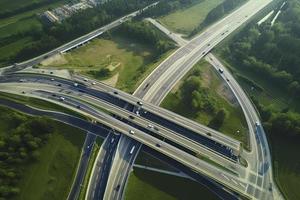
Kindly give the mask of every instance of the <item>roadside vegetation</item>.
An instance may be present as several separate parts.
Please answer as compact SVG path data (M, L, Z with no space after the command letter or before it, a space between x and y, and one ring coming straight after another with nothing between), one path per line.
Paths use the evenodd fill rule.
M183 80L173 90L165 99L162 104L163 107L186 117L208 126L234 138L239 140L247 146L247 127L246 122L243 116L243 113L236 99L229 89L222 80L217 72L205 61L200 61Z
M62 44L67 42L93 30L111 22L119 17L123 16L144 7L154 2L154 0L147 1L143 0L129 0L125 1L119 0L114 1L110 1L98 7L90 8L77 13L71 17L61 22L50 25L41 23L40 20L36 14L47 9L47 6L43 9L33 11L35 12L27 11L31 13L20 18L16 13L18 20L9 22L10 18L6 19L1 24L1 17L0 20L0 43L1 45L0 52L4 53L0 57L0 66L3 66L28 59L42 54L43 53L55 48ZM1 36L1 30L4 34L10 30L12 30L11 34ZM7 5L15 4L15 1L10 1ZM15 22L14 26L11 22ZM13 7L9 9L12 11Z
M159 62L167 56L171 50L175 48L175 44L171 41L148 22L133 21L125 23L118 28L108 33L100 39L96 39L85 46L65 54L59 55L53 58L50 58L42 63L43 66L48 67L57 67L72 70L102 81L110 85L128 92L133 92L139 82L157 66Z
M300 150L300 95L300 67L299 69L300 62L299 58L300 36L299 22L300 18L300 2L296 0L289 0L285 6L283 7L278 19L272 27L271 22L273 18L278 10L277 9L272 17L260 26L252 23L248 25L245 29L235 36L229 44L217 52L225 61L227 65L234 75L251 98L259 112L268 137L272 154L275 178L279 187L287 199L296 200L300 198L299 188L300 186L300 158L297 154Z
M130 176L125 194L125 200L138 200L142 199L153 200L169 200L182 199L197 200L201 199L210 200L216 200L219 198L213 194L213 193L203 186L198 183L188 179L165 174L150 171L142 169L134 168L134 169Z
M5 199L22 199L26 200L45 199L66 199L73 180L82 145L84 141L84 133L78 129L66 125L43 117L30 117L8 108L0 107L0 156L1 160L0 165L0 198Z

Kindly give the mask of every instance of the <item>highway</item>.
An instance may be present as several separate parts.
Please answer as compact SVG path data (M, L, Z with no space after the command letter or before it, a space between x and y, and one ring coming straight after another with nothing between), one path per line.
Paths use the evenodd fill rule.
M221 133L208 127L195 122L194 121L181 116L175 113L155 105L129 94L117 89L111 87L102 83L93 80L92 82L98 84L92 85L91 83L90 87L95 90L100 91L111 94L122 100L126 101L132 105L136 105L138 101L144 103L139 109L139 115L136 117L143 117L151 122L156 124L159 126L161 125L166 126L170 129L177 132L182 132L177 129L183 129L183 128L188 129L202 136L211 138L215 141L223 145L228 147L234 151L235 151L238 156L241 150L241 142L236 140ZM72 77L76 82L86 84L89 83L83 80L86 78L76 75ZM177 126L181 126L181 128L173 129ZM152 113L155 113L155 116L152 116Z
M140 137L135 139L140 142L147 143L146 145L178 161L194 170L206 175L235 191L248 197L255 199L272 199L278 196L276 188L272 190L272 183L274 183L272 176L271 159L269 152L268 144L256 113L251 103L245 94L238 89L235 93L240 100L241 105L246 115L246 119L251 133L250 138L252 150L251 153L243 152L243 154L246 158L251 160L249 167L249 176L247 180L241 179L227 173L218 171L218 169L212 168L206 163L195 161L195 157L181 151L168 143L162 145L167 148L156 147L155 139L151 142L141 139L147 135L143 132L138 132ZM148 77L134 94L148 102L158 105L179 79L200 59L217 44L238 27L270 2L272 0L250 0L249 2L211 27L202 34L194 39L174 53L164 62ZM119 143L117 150L121 148L123 150L121 154L116 153L109 177L108 187L104 195L104 199L119 199L123 190L132 164L139 148L132 154L128 154L132 147L140 144L134 143L128 137L122 136ZM130 136L124 129L126 125L113 124L123 134ZM112 190L119 188L117 196ZM122 169L124 173L116 173L114 172ZM232 86L232 90L238 88L237 86ZM177 156L173 157L176 151ZM273 195L268 193L277 193ZM258 125L254 124L258 121Z
M41 55L26 61L12 65L0 70L0 75L4 73L8 73L12 72L19 71L26 68L26 67L30 67L36 65L40 63L44 60L52 56L60 53L64 53L78 47L99 36L105 32L116 27L121 24L136 16L139 12L157 4L159 2L156 2L142 9L129 14L110 23L87 34L73 40L53 50Z
M121 122L116 121L111 117L107 114L98 112L97 109L81 104L81 107L79 113L84 114L89 117L101 123L105 127L109 126L114 128L115 130L128 136L166 155L178 161L196 171L206 175L218 182L242 194L243 194L246 186L242 179L231 173L224 171L181 150L180 150L172 145L164 143L160 140L153 137L141 131ZM60 101L56 101L51 99L52 95L48 96L42 95L36 96L40 92L34 90L31 85L26 91L24 87L18 89L17 93L22 93L20 92L25 90L26 96L30 96L38 98L58 104L63 105L67 108L72 109L72 106L78 105L79 101L74 104L75 101L70 99L66 99L62 102ZM12 92L13 89L16 93L16 85L10 86L1 84L1 90L7 92ZM121 150L120 153L122 155L126 155L126 151ZM132 130L135 132L134 135L130 134L128 130ZM131 164L132 159L126 158ZM161 146L157 146L158 142L162 144ZM120 147L127 149L126 145ZM226 177L226 179L222 179L222 177ZM128 153L127 156L132 154ZM109 180L108 184L111 182ZM114 194L112 192L110 195Z
M113 158L115 155L115 151L116 147L115 147L118 143L120 136L119 134L110 133L103 143L95 161L90 178L87 191L85 198L86 199L102 199L103 197L106 186L107 180L111 166L111 162Z
M76 173L75 179L72 185L72 187L67 199L71 200L78 199L83 181L86 174L86 172L90 158L93 147L97 137L95 136L97 135L88 132L86 135L86 138L83 146L81 155Z
M79 91L73 94L78 98L84 99L86 102L97 105L101 105L113 113L120 116L121 115L127 119L134 118L132 121L139 122L139 126L149 129L143 131L150 132L154 132L151 134L161 135L165 138L168 138L174 142L177 142L177 138L181 142L185 142L184 146L188 148L195 147L193 150L196 152L204 151L200 145L222 155L226 156L230 159L236 160L240 149L240 142L234 140L224 136L220 138L225 138L225 141L213 136L216 131L200 125L195 133L191 128L174 123L170 120L175 118L173 117L168 120L156 114L152 113L151 107L147 110L140 111L139 116L135 112L135 106L132 106L137 102L131 102L121 99L118 92L118 97L114 96L109 92L99 90L95 91L82 85L76 87L72 86L75 82L57 78L54 80L49 76L41 76L39 77L28 74L16 75L11 76L7 76L3 79L0 82L14 82L16 86L21 84L24 85L34 83L33 87L38 87L37 83L41 83L40 88L48 89L48 90L56 92L63 91L68 94L72 95L71 89ZM61 85L55 89L52 87L57 85ZM126 123L130 123L130 121L122 119ZM49 87L44 86L41 84L48 84ZM171 112L165 110L160 113L166 112L171 113ZM217 135L222 136L221 132L216 134ZM123 109L125 105L127 105L127 109ZM194 146L198 144L199 149ZM154 127L149 128L150 124ZM210 136L206 135L210 132ZM157 107L157 109L163 109L158 107Z
M197 62L215 46L249 19L272 1L273 0L250 0L238 9L220 21L208 28L201 34L193 39L186 45L180 48L157 67L143 82L135 93L137 96L141 97L154 104L159 104L166 95L173 87L191 68Z
M163 62L147 77L134 93L134 95L147 101L155 105L159 105L163 99L175 85L193 66L197 62L211 50L215 46L230 34L272 1L273 0L250 0L238 9L226 17L210 27L206 29L203 33L196 37L188 43L180 48ZM124 168L116 168L111 172L112 176L116 176L117 171L124 170ZM106 199L112 199L109 195L112 191L112 188L107 188L106 194L107 194ZM127 183L124 182L118 182L109 185L123 185L124 188ZM117 180L127 180L129 175L128 173L126 178L120 178ZM123 162L125 161L115 159L114 164L118 162ZM131 168L131 167L127 162L127 168ZM115 178L113 179L109 179L109 181L116 180ZM256 188L252 186L248 188ZM120 143L125 142L121 140ZM226 177L220 177L224 179Z
M251 194L258 199L264 199L268 196L269 199L283 199L273 179L272 165L271 156L267 139L259 118L256 111L251 102L243 90L228 70L216 57L211 54L209 54L206 59L218 71L221 67L224 71L221 76L231 89L234 93L240 104L244 112L248 125L250 131L250 135L251 153L244 152L250 166L249 177L248 181L260 186L265 189L265 191L255 190L250 187L247 189L247 193ZM272 194L273 198L270 198L268 192Z

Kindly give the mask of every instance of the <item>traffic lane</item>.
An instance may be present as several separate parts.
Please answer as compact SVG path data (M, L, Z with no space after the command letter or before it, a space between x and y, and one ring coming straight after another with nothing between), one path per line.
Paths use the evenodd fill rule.
M116 135L112 133L111 133L109 138L108 138L107 142L104 147L105 151L103 161L101 166L96 174L96 178L97 177L95 181L93 194L91 198L91 199L96 200L103 199L103 197L107 183L107 182L113 159L116 149L116 147L120 138L120 135Z
M121 199L122 196L124 192L126 184L126 180L128 179L132 165L136 155L134 154L137 152L141 145L140 143L132 139L128 138L126 138L125 144L125 149L123 149L121 155L122 157L120 166L118 170L120 172L117 177L117 178L113 185L112 197L114 197L111 199ZM133 147L135 149L132 151Z
M66 103L75 107L81 106L80 107L80 109L89 111L90 113L94 113L95 109L90 107L85 106L85 105L78 101L65 96L63 96L59 94L55 94L55 97L53 97L53 93L48 92L44 91L36 91L47 95L46 98L58 100L63 97L64 97L64 103ZM154 132L154 131L140 126L131 121L124 119L126 118L120 117L114 117L117 119L138 129L155 137L158 134ZM231 152L228 148L224 148L219 145L216 144L218 143L214 143L210 145L208 144L205 145L207 146L211 146L211 148L217 149L219 148L218 152L222 152L221 155L224 155L230 158L231 157L233 157ZM186 131L185 135L188 135L189 132ZM202 141L203 144L207 143L204 141ZM182 132L179 132L179 129L178 132L182 134L183 136ZM214 146L214 147L212 146L213 144ZM236 157L235 157L236 159L238 158ZM148 125L147 123L146 126Z
M76 173L76 176L74 181L70 192L68 198L69 200L73 200L78 199L78 198L83 181L86 174L86 172L87 168L91 153L91 149L93 148L97 136L88 132L86 136L86 138L84 144L82 148L82 152L78 169Z
M215 140L216 138L214 137L218 137L218 141L221 142L225 139L225 141L224 145L228 145L235 149L235 150L239 151L240 145L242 143L229 137L205 126L199 124L194 122L194 121L187 119L177 114L157 106L155 106L146 102L143 102L143 109L140 110L142 111L151 113L154 113L159 116L163 118L166 118L166 120L176 120L175 124L180 124L183 126L188 127L192 126L194 130L200 129L207 133L212 133L212 134ZM121 98L131 103L140 101L140 100L133 96L124 92L115 89L102 83L97 82L97 84L92 87L98 90L109 92L109 91L113 91L118 93L117 97ZM79 82L84 81L85 77L76 76L76 80L81 81ZM187 123L188 121L189 125L188 126L183 123ZM92 97L86 96L90 99ZM134 110L138 112L138 109ZM198 133L202 135L204 134ZM204 135L207 136L207 134ZM180 122L177 121L179 120Z
M171 130L179 133L208 147L208 148L212 148L216 151L236 161L237 157L232 153L232 149L230 149L218 143L207 137L198 134L194 132L165 119L148 111L149 112L140 112L142 117L144 117L147 119L166 127ZM77 86L73 86L74 82L67 80L58 78L54 80L50 77L47 76L42 78L39 78L35 76L33 77L29 75L26 80L20 79L19 75L12 77L6 77L10 79L4 81L7 82L11 81L14 82L18 80L23 82L20 83L32 81L35 82L48 83L53 85L57 85L56 81L57 82L67 85L68 89L75 90L80 90L85 93L93 95L103 100L113 104L121 108L126 107L127 105L127 110L134 111L135 106L117 97L102 91L99 91L87 88L85 85L79 84ZM89 112L93 113L94 111L93 109L89 109ZM84 108L84 103L80 105ZM79 103L76 104L79 105Z

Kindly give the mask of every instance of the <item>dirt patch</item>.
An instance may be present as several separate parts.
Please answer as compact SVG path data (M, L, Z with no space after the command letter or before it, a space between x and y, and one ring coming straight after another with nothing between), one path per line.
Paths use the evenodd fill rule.
M224 83L220 85L217 89L217 93L231 104L237 107L239 106L239 104L236 98L233 93L228 86Z
M65 58L63 54L57 54L55 55L50 57L42 61L41 64L45 66L52 65L60 65L67 64L68 62Z
M212 78L213 78L210 70L203 70L202 74L201 72L202 86L205 87L210 88L211 82L212 82Z
M109 65L108 66L107 68L111 71L113 71L121 65L121 63L119 62L113 62Z
M100 81L110 86L115 87L117 83L119 75L119 73L116 74L110 78L103 81Z

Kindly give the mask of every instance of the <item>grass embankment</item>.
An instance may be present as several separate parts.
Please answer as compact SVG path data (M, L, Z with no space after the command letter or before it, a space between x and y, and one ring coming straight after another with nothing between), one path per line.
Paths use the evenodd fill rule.
M57 58L53 58L50 62L44 63L44 67L54 67L72 70L102 81L105 83L128 92L133 92L140 82L171 52L168 52L158 57L157 56L155 50L151 45L143 44L135 40L120 35L112 34L111 39L103 38L93 40L87 45L70 52Z
M129 178L128 185L125 194L125 200L136 200L140 199L155 200L173 200L177 199L200 200L209 200L218 199L214 194L204 187L193 181L189 179L153 172L142 169L134 169Z
M21 165L16 166L22 173L17 182L17 186L19 189L18 195L13 199L35 200L36 199L66 199L70 189L75 173L84 139L85 134L80 130L52 120L48 119L47 124L54 128L49 137L38 150L39 152L37 159L34 161L26 162ZM34 118L4 107L0 107L0 114L1 118L0 122L1 132L0 136L2 137L16 130L14 117L7 118L7 116L18 116L17 119L23 121L25 123L29 120ZM36 132L39 130L31 130Z
M159 19L160 22L172 31L180 33L185 35L189 35L193 30L201 24L209 12L218 5L222 3L224 1L222 0L198 0L198 2L191 6L171 13L167 15L160 18Z
M136 159L135 164L141 165L145 166L159 169L163 170L172 171L177 171L177 170L170 166L166 163L161 160L156 158L149 154L141 150Z
M205 94L209 99L210 102L215 102L216 110L221 109L226 110L226 116L224 121L220 127L219 131L236 139L247 144L247 128L243 113L236 100L233 95L226 86L216 71L208 63L204 61L200 61L183 80L189 79L196 71L200 70L200 75L195 77L199 79L203 90L206 89L207 93ZM215 116L215 114L202 109L194 109L193 106L183 100L182 91L182 87L185 81L181 81L166 98L162 103L162 107L168 109L205 125L209 125L211 121ZM197 100L201 104L203 100L201 98Z
M8 38L13 35L21 32L25 32L29 30L33 27L36 29L41 29L42 25L38 18L37 14L43 12L48 9L57 7L68 1L64 0L60 1L52 2L46 5L45 4L37 7L33 9L29 9L25 11L18 12L14 15L9 17L1 18L0 21L0 67L5 66L6 62L9 58L15 56L17 52L26 46L28 46L34 42L34 38L25 35L23 36L14 37L14 39ZM5 0L0 2L0 13L4 11L10 11L18 8L18 6L25 6L28 4L32 3L32 1L18 0L11 1Z

